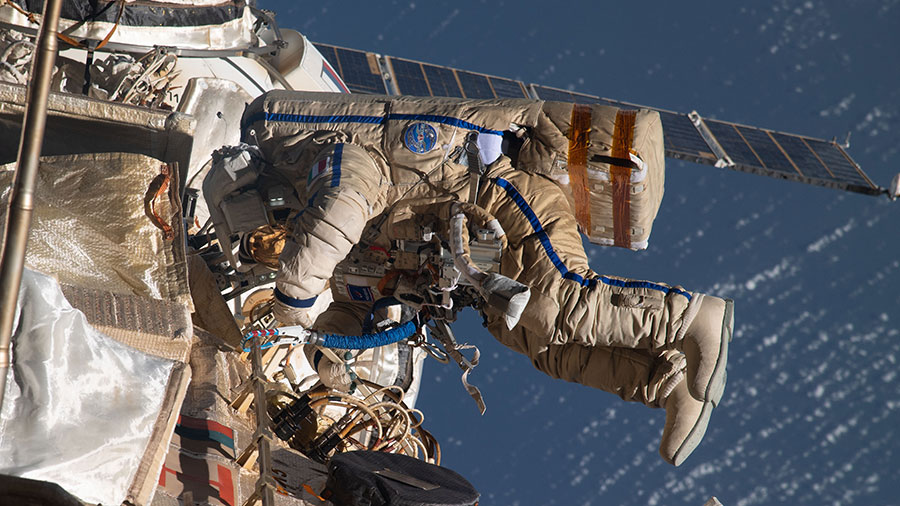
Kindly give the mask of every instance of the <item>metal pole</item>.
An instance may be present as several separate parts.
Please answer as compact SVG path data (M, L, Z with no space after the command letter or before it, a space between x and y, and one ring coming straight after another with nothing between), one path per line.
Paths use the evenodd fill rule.
M254 401L257 418L257 431L255 435L257 439L259 477L257 481L255 494L261 501L263 506L274 506L275 502L274 494L275 490L272 470L271 439L272 441L271 421L267 411L266 386L266 380L263 370L262 355L259 336L255 336L250 344L251 350L252 377L255 384Z
M17 160L18 160L5 226L5 239L0 256L0 406L4 396L10 359L10 345L16 308L33 208L34 191L46 122L46 116L50 82L58 48L57 33L62 0L46 0L44 11L32 63L31 79L27 91L25 112Z

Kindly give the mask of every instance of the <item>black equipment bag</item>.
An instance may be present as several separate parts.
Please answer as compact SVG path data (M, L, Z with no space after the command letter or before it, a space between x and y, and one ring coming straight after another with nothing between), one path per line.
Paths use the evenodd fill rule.
M403 455L369 451L355 451L334 455L329 464L329 472L325 490L322 495L334 504L342 506L477 506L479 494L470 483L454 471Z

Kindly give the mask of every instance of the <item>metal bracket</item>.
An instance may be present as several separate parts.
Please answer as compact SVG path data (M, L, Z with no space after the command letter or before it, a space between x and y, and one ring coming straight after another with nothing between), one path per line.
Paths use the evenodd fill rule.
M850 140L852 132L853 131L848 131L844 141L843 143L839 144L842 148L846 150L850 148Z
M395 79L393 77L393 73L389 64L385 56L375 54L375 56L382 80L385 86L386 94L395 96L400 95Z
M730 157L706 125L702 118L696 110L688 114L688 116L697 131L712 151L717 160L714 166L718 168L728 168L732 167L736 164Z

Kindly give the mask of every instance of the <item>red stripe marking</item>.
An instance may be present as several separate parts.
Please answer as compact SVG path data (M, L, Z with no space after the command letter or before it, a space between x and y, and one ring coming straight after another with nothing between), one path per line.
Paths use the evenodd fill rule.
M178 424L185 427L189 428L213 431L220 433L231 439L234 439L234 434L233 430L215 421L198 419L179 414Z
M323 68L344 93L351 93L342 80L333 69L327 61L323 57Z
M220 464L217 466L218 476L218 482L209 481L211 485L218 486L219 496L222 501L231 506L234 506L235 502L235 491L230 470L226 467Z

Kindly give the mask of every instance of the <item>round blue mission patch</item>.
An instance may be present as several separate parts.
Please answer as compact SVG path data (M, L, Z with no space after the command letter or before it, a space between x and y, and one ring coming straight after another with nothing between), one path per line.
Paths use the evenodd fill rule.
M423 154L429 151L435 146L437 138L436 130L431 126L425 123L420 123L411 124L406 130L404 134L404 142L407 148L414 153Z

